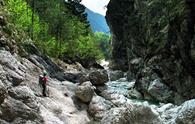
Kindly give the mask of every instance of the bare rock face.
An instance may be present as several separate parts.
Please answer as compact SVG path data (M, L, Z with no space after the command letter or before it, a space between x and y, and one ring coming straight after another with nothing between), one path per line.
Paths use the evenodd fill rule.
M94 94L94 90L92 85L91 82L87 81L89 82L85 82L80 85L78 85L77 90L76 88L75 94L81 101L86 102L90 102Z
M1 68L2 72L1 71L2 75L3 76L3 75L6 77L1 77L3 78L2 79L3 81L4 79L5 83L7 78L7 81L11 82L13 86L17 86L24 81L25 73L25 68L10 52L6 51L0 50L0 62L2 69Z
M94 71L89 74L89 78L92 84L95 85L103 85L107 82L109 81L107 73L105 70L96 70L98 71Z
M69 73L65 73L63 69L58 66L50 59L49 58L48 56L43 55L39 55L40 54L38 50L34 50L34 54L35 52L36 54L30 55L30 61L37 66L41 68L43 67L47 69L45 70L48 70L48 72L51 78L55 78L61 81L65 81L67 80L73 82L77 82L78 78L78 74ZM35 46L31 45L29 47L31 46L32 48L30 49L33 49L35 47L37 49ZM38 55L36 55L37 53Z
M47 90L49 97L42 97L42 90L39 84L38 80L39 74L41 74L40 67L47 66L48 69L51 69L50 72L54 72L56 74L57 71L63 73L63 70L59 70L60 66L55 70L54 68L56 67L55 63L50 60L44 60L41 56L33 55L37 63L34 61L29 60L25 58L22 58L16 54L12 54L8 51L4 50L0 50L0 124L24 124L28 123L31 124L54 123L61 124L65 123L72 124L86 123L90 120L87 115L87 107L83 107L81 112L77 106L78 103L81 106L87 106L81 102L77 102L73 101L72 97L75 96L76 84L66 81L62 83L58 79L49 78ZM93 92L86 92L90 93L89 97L92 97L94 92L92 84L90 82L90 90L88 90ZM40 59L42 61L37 61Z

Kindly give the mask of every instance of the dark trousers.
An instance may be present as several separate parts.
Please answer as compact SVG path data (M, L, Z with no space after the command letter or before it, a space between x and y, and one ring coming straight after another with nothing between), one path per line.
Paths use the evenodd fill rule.
M43 93L42 91L43 96L46 96L46 83L42 83Z

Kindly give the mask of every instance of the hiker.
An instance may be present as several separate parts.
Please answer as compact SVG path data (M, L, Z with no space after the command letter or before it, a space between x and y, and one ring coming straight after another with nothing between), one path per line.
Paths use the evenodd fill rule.
M42 88L42 92L43 96L47 97L45 96L47 96L46 91L47 91L47 87L48 81L47 83L48 80L47 73L44 69L43 74L44 75L40 75L39 78L39 82Z

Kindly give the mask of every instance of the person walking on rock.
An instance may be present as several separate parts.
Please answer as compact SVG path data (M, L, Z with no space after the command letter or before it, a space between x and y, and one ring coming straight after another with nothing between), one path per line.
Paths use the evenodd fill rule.
M47 86L48 80L47 73L44 69L43 74L44 75L40 75L39 80L39 82L42 87L42 93L45 98L47 95L46 90L47 92Z

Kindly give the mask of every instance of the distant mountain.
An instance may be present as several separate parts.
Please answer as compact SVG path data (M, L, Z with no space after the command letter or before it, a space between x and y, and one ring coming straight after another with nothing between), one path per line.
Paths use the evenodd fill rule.
M86 8L85 12L88 14L87 18L90 23L91 27L94 32L103 32L107 34L110 34L110 30L107 24L104 16L100 14L96 13L92 11L87 8Z

